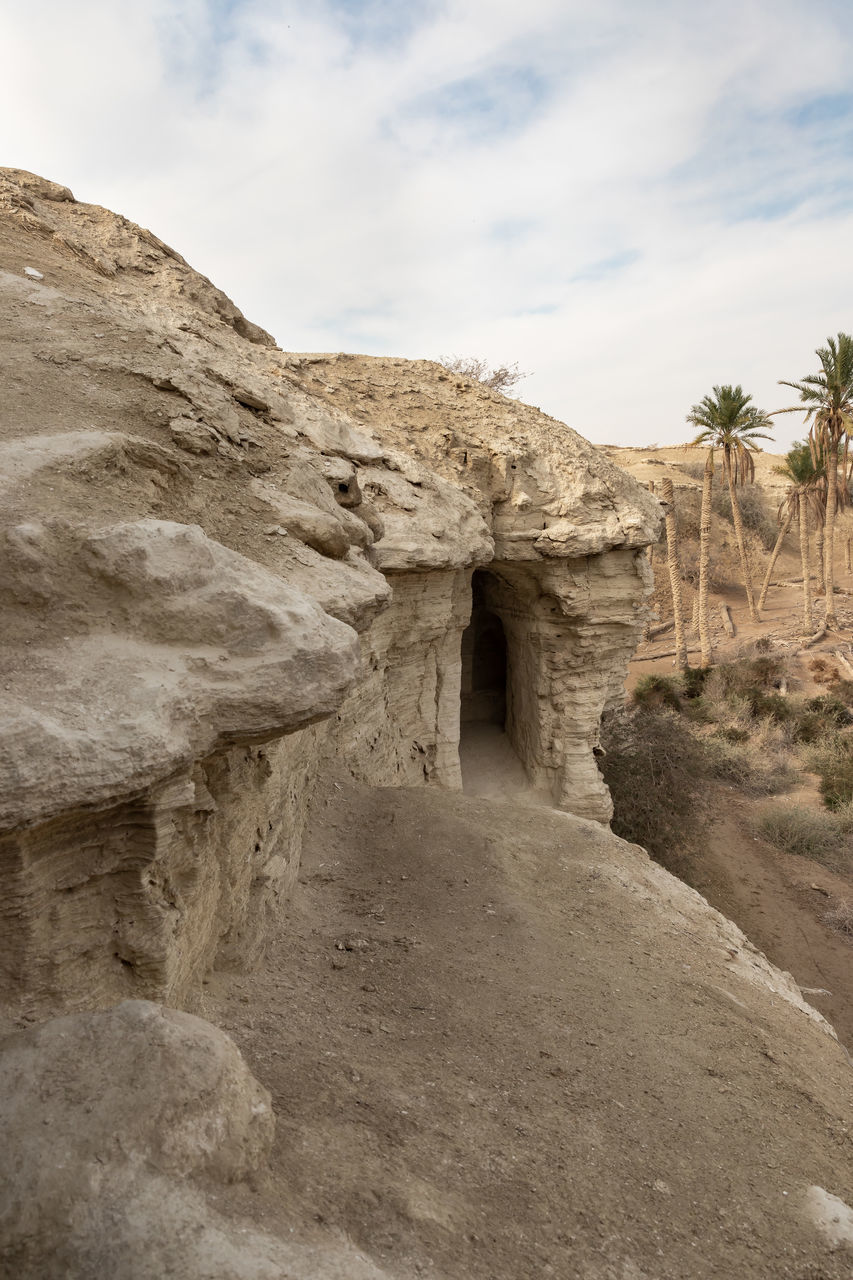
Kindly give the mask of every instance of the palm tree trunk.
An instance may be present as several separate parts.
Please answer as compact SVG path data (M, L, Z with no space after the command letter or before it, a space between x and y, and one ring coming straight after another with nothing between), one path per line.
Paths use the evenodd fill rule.
M839 444L837 438L832 438L829 444L827 464L827 487L826 522L824 540L824 579L826 594L826 607L825 624L827 628L837 629L838 625L834 599L834 542L837 489L837 479Z
M753 622L760 623L761 619L755 604L750 572L747 559L742 519L734 481L732 465L729 456L724 456L725 469L729 488L735 534L740 556L745 589L750 618Z
M818 594L821 594L825 589L824 573L825 559L824 530L823 524L818 524L815 533L815 544L817 564L817 575Z
M784 540L793 522L793 510L787 513L774 546L757 605L758 612L764 608L772 574Z
M709 449L706 459L704 471L700 523L698 620L700 643L700 663L703 668L710 667L712 660L712 646L708 606L710 563L710 546L712 511L711 507L714 472L714 458L713 449Z
M811 583L811 569L809 551L808 507L806 502L801 495L799 503L799 527L801 559L803 576L803 635L812 635L814 631L814 626Z
M673 603L675 632L675 664L678 669L686 669L688 665L687 649L683 613L681 578L678 550L678 540L673 488L672 481L668 478L661 481L661 495L665 505L666 517L667 558Z

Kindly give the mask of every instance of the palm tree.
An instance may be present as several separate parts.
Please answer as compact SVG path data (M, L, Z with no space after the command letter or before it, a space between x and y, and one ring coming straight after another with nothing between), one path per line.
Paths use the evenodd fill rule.
M708 608L708 602L710 571L710 542L712 515L712 504L714 469L714 448L709 447L704 467L700 522L699 585L697 604L698 612L698 628L700 640L700 665L704 668L710 667L713 653Z
M847 472L849 432L853 423L853 336L839 332L836 339L829 337L826 346L815 350L821 365L820 373L807 375L799 382L780 381L780 385L789 386L799 392L801 403L778 412L804 412L806 422L811 422L809 439L815 461L822 455L826 458L826 508L824 562L824 581L826 597L825 625L830 629L838 626L834 598L834 543L836 511L849 503ZM843 443L843 483L839 481L838 470L839 454Z
M672 479L664 478L661 483L661 491L665 512L668 568L672 595L675 637L675 664L678 669L685 669L689 666L684 626L680 560L678 542L677 522Z
M779 507L777 515L781 529L772 553L758 603L759 611L764 606L773 570L784 539L794 520L798 520L803 578L803 634L811 634L814 628L811 585L809 543L809 518L811 514L817 528L822 528L825 512L825 470L820 460L816 463L809 443L795 442L786 454L784 464L773 468L774 472L789 481L789 492Z
M761 622L755 603L746 551L742 518L737 495L738 486L754 478L754 463L751 455L761 447L755 441L772 438L762 429L771 426L770 416L750 403L751 397L739 386L714 386L712 396L705 396L699 404L694 405L687 417L688 422L702 429L691 444L709 446L709 452L716 448L722 451L724 472L729 488L735 534L741 562L748 607L752 621ZM703 515L700 533L700 636L702 627L703 559L702 534L707 523L706 545L710 537L710 485L708 481L709 466L706 462L706 482L703 488ZM705 546L705 598L707 610L707 560L710 552ZM706 523L704 516L706 487L708 491L709 515Z

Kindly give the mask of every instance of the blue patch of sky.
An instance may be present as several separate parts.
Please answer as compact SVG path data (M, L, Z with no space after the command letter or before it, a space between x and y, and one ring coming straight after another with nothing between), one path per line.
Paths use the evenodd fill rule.
M242 55L261 67L267 59L267 50L260 41L248 39L248 28L241 24L247 10L257 9L256 0L205 0L203 20L190 22L178 8L156 22L167 77L183 84L194 101L201 104L213 98L223 78L223 67L230 48L239 43Z
M729 223L779 220L803 208L829 215L853 207L853 94L818 95L772 112L754 110L741 103L723 103L709 119L705 135L692 159L667 174L665 181L691 205L699 205Z
M401 107L394 122L396 129L409 123L416 124L431 123L442 134L466 143L484 143L523 130L545 107L551 95L551 86L545 78L529 66L500 65L480 74L459 79L412 99Z
M819 96L800 104L786 113L791 124L800 129L809 129L816 125L836 125L840 122L853 120L853 92Z
M406 4L397 0L326 0L327 14L338 23L355 49L362 50L365 46L385 50L403 45L410 39L414 32L437 14L442 7L438 0L407 0Z
M526 307L513 313L513 318L518 319L522 319L527 317L544 316L549 316L555 314L560 310L560 303L546 303Z
M539 225L535 219L529 218L518 217L498 220L491 225L488 230L488 237L495 242L506 244L512 244L524 239L537 229Z
M593 262L584 267L570 278L569 284L597 282L617 274L627 269L640 259L641 253L635 249L626 249Z
M317 317L316 329L328 333L332 348L369 353L373 351L387 351L394 329L391 313L393 304L389 301L384 304L380 302L374 307L358 307L344 308L335 314Z

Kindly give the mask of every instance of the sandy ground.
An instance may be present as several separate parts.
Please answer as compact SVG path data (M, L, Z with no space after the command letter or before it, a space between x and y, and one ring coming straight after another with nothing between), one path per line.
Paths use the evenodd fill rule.
M261 971L245 976L213 975L202 1012L230 1032L273 1095L278 1121L273 1177L252 1196L251 1216L282 1232L313 1220L319 1232L342 1232L394 1275L516 1280L545 1276L598 1280L701 1280L706 1277L850 1280L853 1243L831 1248L806 1206L811 1183L850 1201L853 1073L843 1051L807 1018L736 972L738 946L709 945L701 902L636 851L591 824L575 824L554 811L436 791L366 789L330 784L315 802L300 888Z

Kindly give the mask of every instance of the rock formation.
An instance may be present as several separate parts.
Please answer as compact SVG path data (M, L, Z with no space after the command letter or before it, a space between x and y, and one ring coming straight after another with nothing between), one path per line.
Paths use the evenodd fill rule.
M0 1022L15 1032L0 1045L0 1274L25 1280L108 1275L118 1280L381 1276L357 1248L366 1218L362 1169L372 1169L388 1193L423 1233L425 1262L398 1253L397 1278L433 1271L430 1238L475 1276L551 1274L521 1230L496 1269L468 1215L483 1210L440 1102L431 1112L422 1064L456 1062L441 1091L496 1160L476 1169L491 1212L513 1216L517 1200L534 1194L505 1148L529 1137L522 1115L547 1116L541 1146L529 1146L554 1213L529 1217L579 1277L696 1275L698 1217L691 1178L635 1185L623 1169L625 1133L634 1133L638 1178L650 1170L641 1136L667 1121L656 1155L662 1173L693 1107L711 1108L718 1088L738 1104L707 1128L722 1155L736 1115L748 1168L734 1187L752 1193L764 1155L753 1139L785 1098L785 1166L764 1196L775 1258L817 1259L850 1243L842 1181L849 1109L841 1096L847 1066L830 1029L796 990L703 902L606 830L610 801L594 761L601 712L620 695L649 589L646 546L659 536L658 502L561 423L426 362L288 354L154 235L30 173L0 169L0 329L5 409L0 440L0 677L6 695L0 720ZM316 1006L318 1017L268 1072L295 1095L318 1065L353 1068L318 1090L319 1112L274 1137L269 1097L225 1033L177 1008L228 1012L228 995L259 960L297 875L304 836L325 823L370 873L369 891L343 884L335 918L373 921L368 936L315 926L317 984L284 960L242 1022L244 1049ZM546 806L516 840L519 810L481 811L460 790L460 740L478 720L503 730ZM423 1017L398 1058L410 1094L397 1092L392 1026L379 1022L371 1066L387 1061L385 1145L363 1097L346 1113L358 1038L375 1030L351 1016L376 989L382 972L396 1019L404 1000ZM396 880L420 886L395 908L423 922L431 942L392 930L374 893ZM353 1218L329 1228L315 1198L323 1181L333 1205L344 1182ZM654 1199L676 1194L680 1237L659 1228ZM731 1089L714 1064L723 1035L739 1046L754 1019L748 1055L726 1051ZM357 987L339 991L337 1026L325 981L347 968ZM429 1182L405 1162L420 1140L437 1170ZM366 1160L329 1168L332 1145ZM655 1096L626 1113L619 1089ZM451 1149L459 1202L444 1204ZM741 1259L736 1226L718 1256ZM832 1257L820 1274L840 1280L845 1260ZM410 1000L420 982L440 1014ZM573 1197L574 1176L591 1179L587 1197ZM776 1198L783 1184L796 1188L797 1204ZM721 1161L714 1194L730 1194ZM458 889L475 905L448 907Z
M123 1280L220 1280L279 1280L287 1276L310 1275L320 1280L380 1280L380 1272L352 1249L290 1244L218 1212L207 1193L246 1179L264 1164L273 1141L273 1122L269 1094L251 1077L235 1045L223 1033L197 1018L140 1001L127 1001L108 1012L59 1018L6 1040L0 1060L0 1110L5 1145L0 1171L0 1269L9 1277L119 1277Z
M76 203L67 189L16 169L0 178L5 418L0 515L4 709L0 750L0 856L4 879L2 989L9 1006L26 1010L87 1008L134 996L182 1003L211 964L250 963L262 945L266 919L293 880L313 777L322 761L338 760L363 782L458 786L463 647L466 657L464 718L479 715L474 687L483 672L496 669L507 699L499 717L531 779L557 807L606 821L611 806L593 756L602 708L620 689L647 587L643 546L657 535L658 504L567 427L426 362L287 355L159 239L111 212Z

